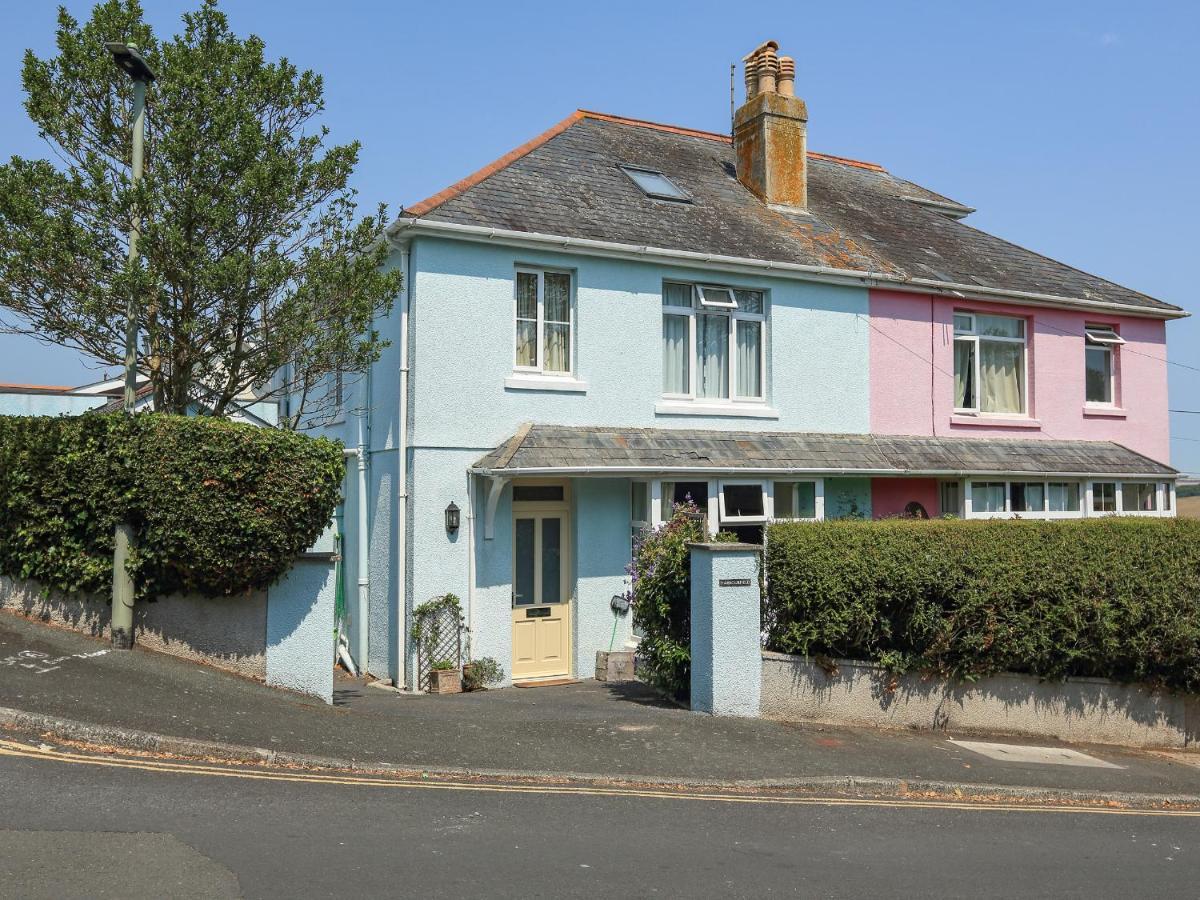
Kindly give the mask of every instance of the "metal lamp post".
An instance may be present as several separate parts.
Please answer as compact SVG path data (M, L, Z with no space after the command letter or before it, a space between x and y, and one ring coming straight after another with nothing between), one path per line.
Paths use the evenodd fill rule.
M111 631L111 644L118 649L131 649L133 641L133 619L135 587L126 565L134 542L133 527L123 522L115 529ZM143 176L144 156L145 107L147 85L157 77L134 44L109 42L104 45L112 56L115 64L131 78L134 89L131 167L131 179L135 186ZM126 300L124 412L127 416L133 414L136 397L137 298L132 290ZM135 206L128 241L128 266L131 272L136 265L141 222Z

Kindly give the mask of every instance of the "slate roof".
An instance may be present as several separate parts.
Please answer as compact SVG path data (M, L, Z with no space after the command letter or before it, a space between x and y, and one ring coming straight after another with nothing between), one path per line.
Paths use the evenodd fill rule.
M732 145L726 136L581 111L469 178L404 211L402 215L427 220L770 261L868 271L906 279L919 278L1001 290L1038 293L1174 313L1180 308L1086 273L976 229L956 219L972 209L891 174L879 166L810 152L808 211L791 213L770 207L737 181ZM617 166L621 163L663 171L693 196L690 204L647 198Z
M992 439L813 433L737 432L679 429L604 428L534 424L523 426L518 433L474 464L475 471L501 474L520 470L643 469L666 470L791 470L830 474L929 474L952 473L980 474L1176 476L1177 471L1116 443L1033 439Z

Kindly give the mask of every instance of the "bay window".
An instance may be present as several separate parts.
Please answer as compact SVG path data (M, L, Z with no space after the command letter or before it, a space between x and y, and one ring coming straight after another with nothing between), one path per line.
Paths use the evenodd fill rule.
M663 289L663 393L667 398L716 402L761 401L765 399L765 300L763 292L715 285L666 282Z
M1115 404L1115 362L1116 348L1124 342L1112 326L1098 325L1086 325L1085 330L1085 402L1089 404L1110 405Z
M516 371L557 375L568 375L572 370L572 316L571 277L569 273L549 270L519 268L516 273L515 288L515 354L514 367Z
M1026 410L1026 321L1020 318L965 312L954 312L954 405L957 412L993 414L1024 414Z

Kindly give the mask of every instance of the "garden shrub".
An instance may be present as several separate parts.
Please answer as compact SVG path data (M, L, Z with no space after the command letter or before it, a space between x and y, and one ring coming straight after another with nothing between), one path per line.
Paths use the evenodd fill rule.
M342 449L336 442L211 418L140 414L136 416L91 413L76 417L0 417L0 574L67 591L110 594L114 527L125 520L135 528L137 546L131 565L141 600L178 592L223 597L266 587L283 575L329 524L339 497L344 468Z
M634 546L634 557L629 569L632 583L629 596L636 625L641 635L638 649L639 675L669 695L685 699L690 689L690 562L687 544L708 540L706 526L694 505L680 504L675 507L671 520L639 537Z
M919 671L971 680L1007 670L1043 677L1094 676L1129 682L1144 681L1187 690L1200 690L1200 520L1107 517L1072 521L993 520L968 522L896 520L861 522L781 523L768 527L767 590L763 611L768 648L779 652L862 659L877 662L894 671Z

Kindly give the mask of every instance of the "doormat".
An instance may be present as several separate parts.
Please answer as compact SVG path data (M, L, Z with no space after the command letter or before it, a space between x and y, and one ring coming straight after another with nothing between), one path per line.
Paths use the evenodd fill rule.
M548 686L559 686L579 683L579 679L568 677L518 682L514 682L514 687L521 688L534 688Z

